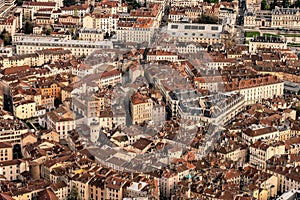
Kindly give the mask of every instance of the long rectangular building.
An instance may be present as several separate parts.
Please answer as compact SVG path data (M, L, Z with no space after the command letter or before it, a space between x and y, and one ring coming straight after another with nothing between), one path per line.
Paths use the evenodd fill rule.
M86 56L92 53L94 50L99 49L112 49L114 44L110 41L97 41L75 40L66 40L55 38L40 38L36 39L32 38L21 38L20 40L12 42L16 47L16 53L19 54L24 54L33 53L38 50L48 49L55 48L62 48L66 50L70 50L74 56Z
M215 24L209 24L187 23L169 23L167 28L167 32L173 39L184 42L191 41L211 44L221 42L222 35L223 29L223 25Z

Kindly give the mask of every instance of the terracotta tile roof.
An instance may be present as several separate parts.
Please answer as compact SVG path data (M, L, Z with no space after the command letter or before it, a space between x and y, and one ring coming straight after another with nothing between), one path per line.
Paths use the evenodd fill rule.
M130 100L131 98L131 103L134 105L145 103L146 103L150 102L150 97L144 95L138 92L136 92L131 96Z
M277 131L277 129L273 127L264 127L266 128L262 128L254 130L253 130L249 128L244 131L244 133L248 135L249 136L253 137L262 135L272 133Z
M23 6L30 6L28 7L33 6L38 6L55 7L56 3L54 2L38 2L24 1L23 4Z

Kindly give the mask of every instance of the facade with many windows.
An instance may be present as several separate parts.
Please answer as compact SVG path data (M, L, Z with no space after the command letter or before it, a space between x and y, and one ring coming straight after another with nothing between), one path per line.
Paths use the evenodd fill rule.
M194 24L186 23L169 23L167 28L167 32L169 36L179 41L184 42L192 41L196 42L205 43L211 44L221 42L223 27L222 25L212 24L202 24L192 23Z

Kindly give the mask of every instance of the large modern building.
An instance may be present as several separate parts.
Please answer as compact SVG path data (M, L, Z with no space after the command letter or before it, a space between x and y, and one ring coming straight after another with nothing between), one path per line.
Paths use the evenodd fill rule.
M192 41L211 44L221 42L221 38L223 37L222 31L223 33L223 27L222 25L212 24L202 24L192 23L194 24L186 23L169 23L167 28L167 32L170 37L179 41L185 42Z

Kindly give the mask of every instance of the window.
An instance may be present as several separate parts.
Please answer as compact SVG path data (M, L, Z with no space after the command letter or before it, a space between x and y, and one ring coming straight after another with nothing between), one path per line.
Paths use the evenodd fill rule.
M178 29L178 25L171 25L171 29Z
M199 26L198 29L201 30L205 30L205 26Z
M217 30L220 29L216 26L213 26L212 25L211 30Z

